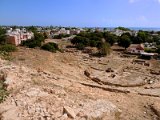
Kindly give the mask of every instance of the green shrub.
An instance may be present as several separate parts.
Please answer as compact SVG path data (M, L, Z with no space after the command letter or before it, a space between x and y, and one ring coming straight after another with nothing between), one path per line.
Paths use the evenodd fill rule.
M9 52L13 52L17 50L16 46L9 44L4 44L6 45L1 45L0 47L0 51Z
M76 45L76 48L79 50L84 50L85 46L84 44L80 43Z
M4 79L5 79L3 74L0 73L0 103L3 102L8 95L8 93L6 89L6 85L4 83Z
M159 55L160 53L160 44L158 47L157 45L157 49L156 51Z
M52 42L45 44L41 47L41 49L46 50L52 52L57 52L55 51L59 50L58 45L55 43L50 43Z
M60 39L68 37L70 37L70 35L66 34L58 34L60 35L56 35L52 38L55 39Z
M41 47L41 43L44 42L44 38L45 39L43 35L44 34L36 33L34 34L34 38L30 40L24 41L23 41L21 45L24 46L31 48L40 47Z
M106 42L105 42L101 44L101 48L99 50L99 54L103 56L105 56L109 55L111 51L110 46L110 44Z
M21 45L24 46L31 48L40 47L41 45L41 41L31 40L26 40L28 41L23 41Z
M145 48L145 52L150 53L155 53L157 51L150 48Z

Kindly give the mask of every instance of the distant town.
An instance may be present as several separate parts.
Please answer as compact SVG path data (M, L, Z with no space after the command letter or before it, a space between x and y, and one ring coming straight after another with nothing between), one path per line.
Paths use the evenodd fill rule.
M35 37L34 33L35 34L41 34L44 38L45 39L58 39L69 40L79 48L84 50L84 47L97 47L98 49L99 42L104 39L104 41L110 44L109 46L118 45L123 47L127 50L124 51L130 54L137 54L142 56L145 58L159 58L160 50L160 31L151 31L133 30L127 29L129 28L119 27L110 29L108 28L87 28L67 27L55 27L51 26L49 27L31 26L27 27L17 26L1 26L1 30L4 30L5 36L5 43L11 44L16 46L23 45L21 44L26 42L24 41L33 40ZM91 39L89 41L85 40L87 39ZM93 37L88 37L88 36L92 36ZM85 43L89 42L88 43L88 44Z

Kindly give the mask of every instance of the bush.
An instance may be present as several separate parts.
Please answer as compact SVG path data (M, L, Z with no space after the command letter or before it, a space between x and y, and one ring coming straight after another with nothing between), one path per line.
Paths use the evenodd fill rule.
M28 41L23 41L21 45L24 46L31 48L40 47L41 45L41 41L31 40L26 40Z
M59 50L58 45L55 43L50 43L52 42L45 44L41 47L41 49L46 50L52 52L57 52L55 51Z
M160 53L160 44L158 47L157 45L157 49L156 51L159 55Z
M60 35L56 35L52 38L55 39L60 39L68 37L70 37L70 35L66 34L58 34Z
M31 48L40 47L41 47L41 43L44 42L44 38L45 39L43 35L44 34L36 33L34 35L34 39L29 40L25 41L23 41L21 45L24 46Z
M6 85L4 83L5 78L3 77L5 77L3 73L0 73L0 103L3 102L6 97L7 97L8 93L6 89Z
M16 46L9 44L4 44L6 45L1 45L0 47L0 51L9 52L13 52L17 50Z
M101 44L101 48L99 50L99 54L103 56L105 56L109 55L111 51L110 46L110 44L106 42L102 43Z
M88 38L79 36L77 36L71 40L71 43L76 45L81 44L83 44L85 46L89 46L89 42L90 40Z
M125 49L129 47L131 43L131 41L129 37L130 36L124 35L122 35L118 41L118 45L124 47Z
M85 46L84 44L80 43L76 45L77 49L80 50L84 50Z
M145 52L150 53L155 53L157 51L150 48L145 48Z

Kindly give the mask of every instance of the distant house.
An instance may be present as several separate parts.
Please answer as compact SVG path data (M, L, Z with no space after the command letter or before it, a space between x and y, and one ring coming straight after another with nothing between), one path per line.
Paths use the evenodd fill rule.
M133 54L140 54L144 52L144 45L142 44L131 44L129 48L127 48L127 52Z
M25 28L21 30L20 29L12 30L12 29L11 27L9 31L8 29L6 35L7 37L6 42L10 44L16 45L16 46L22 43L22 41L25 41L29 39L33 39L31 38L35 36L34 35L32 32L26 32Z
M144 47L149 49L156 50L157 48L156 47L156 43L155 42L151 43L146 43L148 42L144 43Z

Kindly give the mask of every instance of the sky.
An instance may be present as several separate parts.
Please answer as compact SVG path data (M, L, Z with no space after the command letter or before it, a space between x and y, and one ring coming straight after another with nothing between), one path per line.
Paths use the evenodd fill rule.
M86 27L115 27L119 26L128 27L155 27L160 28L160 0L0 0L0 25L18 25L25 26L32 25L47 26L51 25L56 26L65 26Z

